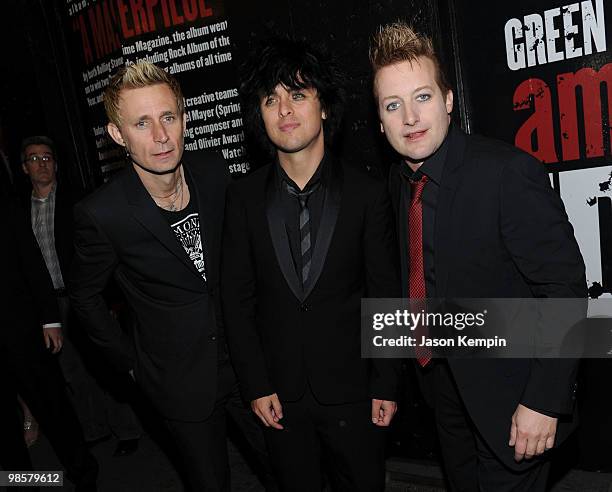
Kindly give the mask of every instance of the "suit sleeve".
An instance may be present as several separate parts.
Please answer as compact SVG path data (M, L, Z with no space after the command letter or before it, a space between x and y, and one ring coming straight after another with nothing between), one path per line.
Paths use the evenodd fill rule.
M367 208L363 240L364 258L366 277L366 295L370 298L397 298L401 296L400 284L398 275L399 269L397 262L398 257L393 229L393 215L387 189L381 184L375 188L374 198ZM370 393L372 398L395 401L397 397L397 389L401 365L398 359L383 359L373 358L371 362Z
M501 229L504 242L516 265L530 287L534 298L586 298L587 292L584 263L561 199L551 187L547 173L541 164L527 155L521 155L504 170L501 182ZM531 359L530 376L520 403L530 408L554 414L568 414L572 412L575 383L578 361L574 359Z
M111 315L102 293L109 282L118 262L116 254L112 245L93 217L81 203L74 208L75 224L75 253L70 275L69 288L71 303L75 313L87 331L90 337L118 372L127 372L135 366L130 346L118 323Z
M250 401L274 393L268 377L264 355L257 330L255 316L257 302L256 291L256 280L249 237L245 203L241 199L234 186L230 186L227 195L221 266L221 292L227 338L233 365L237 373L244 398Z

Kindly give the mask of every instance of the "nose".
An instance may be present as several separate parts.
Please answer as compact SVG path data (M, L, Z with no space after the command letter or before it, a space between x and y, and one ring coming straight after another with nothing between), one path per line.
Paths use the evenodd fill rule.
M417 110L413 106L413 104L405 104L403 107L404 111L403 118L404 124L409 126L413 126L419 122L420 118Z
M291 100L287 97L281 97L279 100L278 108L279 116L283 118L287 116L293 112L292 107Z
M169 137L166 129L162 123L156 122L153 127L153 138L155 142L162 143L162 144L168 141Z

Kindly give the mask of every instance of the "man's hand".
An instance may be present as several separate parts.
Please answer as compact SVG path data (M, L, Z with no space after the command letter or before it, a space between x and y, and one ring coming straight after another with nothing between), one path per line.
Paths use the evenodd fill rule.
M534 456L540 455L553 447L558 419L545 415L519 404L512 417L509 445L515 447L515 461L519 462L524 459L530 459Z
M276 429L283 429L282 425L277 422L283 418L282 411L282 407L276 393L259 398L255 400L251 401L251 407L255 414L259 417L266 427L272 427Z
M397 410L397 403L393 401L382 400L378 399L372 399L372 421L375 425L383 427L389 426L392 419Z
M59 352L63 345L63 338L62 329L59 327L52 328L43 328L44 339L46 348L51 349L51 353L55 354Z

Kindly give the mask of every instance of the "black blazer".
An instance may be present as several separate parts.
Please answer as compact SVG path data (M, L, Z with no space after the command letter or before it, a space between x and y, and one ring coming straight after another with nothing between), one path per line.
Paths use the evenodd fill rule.
M541 297L574 298L587 296L584 264L561 200L551 187L544 166L528 154L504 143L466 134L452 126L449 133L448 151L439 191L434 230L434 261L437 298L522 298ZM449 359L448 362L470 416L487 442L504 463L516 469L530 465L524 462L517 465L513 458L513 450L508 445L511 417L519 402L532 409L565 416L559 422L556 441L561 442L575 424L573 418L577 361L552 359ZM399 211L401 178L397 162L390 170L389 184L395 211ZM403 279L408 280L407 235L402 233L400 239ZM406 230L398 223L398 230Z
M122 171L110 182L75 206L75 259L71 276L70 294L73 308L93 339L120 372L134 369L136 380L166 418L187 421L204 419L212 412L216 391L218 325L222 322L218 303L219 257L226 187L229 177L225 162L216 154L202 153L196 162L189 162L184 155L184 168L195 187L190 192L192 200L197 200L207 276L206 283L173 234L167 222L146 190L132 166ZM112 274L134 313L135 323L133 348L111 315L102 297L102 293Z
M222 262L222 295L230 353L245 396L249 401L276 392L282 401L295 401L303 395L308 381L319 402L328 404L352 402L374 397L392 400L396 397L397 361L362 359L360 345L360 298L365 297L396 297L399 293L395 247L392 230L390 203L384 184L359 171L329 160L330 166L321 219L313 252L309 281L303 291L292 260L282 212L277 202L279 195L274 165L266 166L245 179L233 184L228 191Z
M3 308L5 319L4 327L0 331L0 347L26 356L34 354L41 355L44 351L42 324L59 322L60 318L51 280L25 213L12 205L3 204L4 235L0 245L0 259L3 278L1 283Z

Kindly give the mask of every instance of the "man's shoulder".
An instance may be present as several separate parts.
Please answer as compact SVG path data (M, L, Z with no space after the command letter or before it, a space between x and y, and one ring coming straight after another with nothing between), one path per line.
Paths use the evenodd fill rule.
M273 164L269 163L264 165L246 176L232 182L230 189L233 194L244 196L250 196L261 192L264 190Z
M227 180L229 174L229 170L226 162L220 154L213 151L204 150L202 151L192 151L184 153L183 158L183 164L192 173L195 178L201 178L209 180Z
M127 177L130 169L126 167L112 176L109 180L77 202L75 207L78 209L85 209L92 213L99 211L115 210L119 207L126 203L122 183Z
M376 171L380 168L373 166L361 165L357 165L344 161L340 161L337 163L342 174L345 186L364 190L365 192L385 188L387 182Z
M56 189L56 207L67 207L71 208L76 203L80 201L85 196L82 191L76 191L70 186L63 182L58 182Z
M540 161L530 154L506 142L478 135L466 135L467 148L464 160L464 171L470 173L474 183L488 181L507 182L509 175L520 176L524 179L548 180L546 167Z
M468 159L485 160L490 161L492 165L504 166L511 162L518 160L534 161L535 159L528 153L504 141L493 138L487 137L478 134L464 135L467 140L469 152Z

